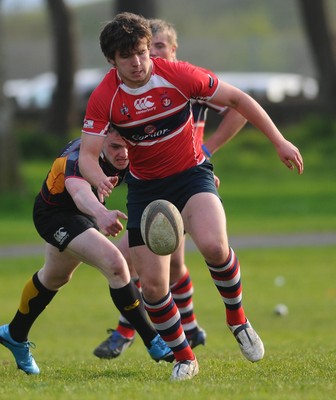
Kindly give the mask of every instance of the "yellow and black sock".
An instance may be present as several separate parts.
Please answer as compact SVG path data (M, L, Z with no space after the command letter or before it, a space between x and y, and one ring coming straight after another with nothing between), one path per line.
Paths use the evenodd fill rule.
M156 331L150 322L147 316L140 293L133 281L131 281L125 286L118 289L114 289L110 287L110 292L113 302L121 313L133 326L138 332L147 348L150 348L150 343L158 333Z
M16 314L9 325L9 330L12 337L15 341L22 342L27 340L29 331L37 318L51 301L57 292L58 291L52 291L44 287L39 280L36 272L26 284L22 292L20 304Z

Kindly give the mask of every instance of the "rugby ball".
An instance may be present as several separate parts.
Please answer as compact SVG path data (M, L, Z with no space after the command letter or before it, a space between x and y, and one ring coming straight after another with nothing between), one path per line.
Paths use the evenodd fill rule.
M147 206L143 212L141 220L141 234L144 241L148 248L154 253L160 255L168 255L174 252L179 246L184 234L184 227L181 215L177 208L170 202L160 199L154 201L147 205Z

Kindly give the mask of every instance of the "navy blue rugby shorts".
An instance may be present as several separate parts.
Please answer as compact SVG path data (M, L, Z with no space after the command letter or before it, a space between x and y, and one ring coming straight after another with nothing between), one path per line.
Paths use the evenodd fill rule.
M175 205L178 209L181 212L189 199L195 194L204 192L213 193L219 197L214 181L213 166L209 161L205 161L200 165L196 166L180 173L162 179L148 180L140 180L135 178L128 172L125 180L128 186L127 204L128 214L127 228L129 235L129 246L134 247L144 244L140 230L140 222L143 211L148 204L153 201L159 199L164 199L169 201Z
M65 210L58 207L47 205L42 199L40 195L38 195L35 200L33 212L33 220L37 231L44 240L50 244L58 248L62 253L72 240L83 232L92 227L98 230L98 227L95 220L77 210Z

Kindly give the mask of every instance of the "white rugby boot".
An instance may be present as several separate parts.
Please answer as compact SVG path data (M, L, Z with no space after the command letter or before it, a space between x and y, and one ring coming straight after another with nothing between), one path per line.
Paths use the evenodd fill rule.
M198 374L199 370L198 362L197 361L196 356L194 360L186 360L180 361L175 363L171 377L172 382L173 381L179 381L191 379Z
M261 360L264 356L264 347L263 343L260 338L256 332L253 328L248 320L244 324L238 325L228 325L229 329L233 334L238 343L242 353L246 359L252 362L256 362Z

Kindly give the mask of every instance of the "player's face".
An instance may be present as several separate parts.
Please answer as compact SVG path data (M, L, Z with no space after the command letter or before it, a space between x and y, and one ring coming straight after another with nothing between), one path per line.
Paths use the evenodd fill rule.
M150 78L151 70L151 64L148 46L146 38L140 40L136 48L131 52L116 52L115 59L111 60L117 69L120 77L124 83L128 86L132 88L140 87L147 83Z
M151 57L159 57L165 59L169 61L175 61L176 59L176 46L175 46L168 42L167 34L161 32L154 35L153 36L151 44L150 53Z
M117 133L112 132L108 134L104 141L103 148L103 152L105 157L113 166L119 170L123 170L123 169L127 168L129 161L128 156L128 152L126 143L121 136Z

